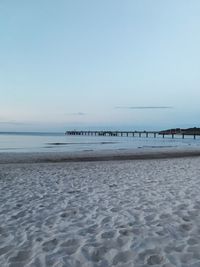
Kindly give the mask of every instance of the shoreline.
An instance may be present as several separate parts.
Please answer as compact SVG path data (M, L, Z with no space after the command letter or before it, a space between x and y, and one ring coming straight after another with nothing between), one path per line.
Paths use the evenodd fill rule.
M0 164L4 164L39 163L47 163L78 162L113 161L140 160L166 159L175 158L196 157L200 157L200 148L194 148L190 149L184 148L173 148L169 149L163 148L155 149L128 149L92 151L70 152L6 152L0 153Z

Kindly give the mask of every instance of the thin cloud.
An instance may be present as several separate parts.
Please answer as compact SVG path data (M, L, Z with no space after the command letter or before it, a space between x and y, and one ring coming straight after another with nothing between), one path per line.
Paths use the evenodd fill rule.
M140 110L159 109L173 109L173 107L171 106L126 106L128 107L124 106L118 106L114 108L117 109L129 109Z
M87 114L82 112L81 112L78 112L74 113L67 113L64 115L73 116L84 116Z
M0 124L3 125L27 125L27 123L14 121L0 121Z

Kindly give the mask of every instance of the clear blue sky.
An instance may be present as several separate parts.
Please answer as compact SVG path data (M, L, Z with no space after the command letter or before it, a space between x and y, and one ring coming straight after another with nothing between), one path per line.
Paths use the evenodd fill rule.
M169 0L165 1L157 0L103 0L99 1L89 0L0 0L0 130L14 130L19 131L40 130L63 131L70 128L92 128L97 127L126 129L124 128L140 129L196 126L200 126L200 16L200 0Z

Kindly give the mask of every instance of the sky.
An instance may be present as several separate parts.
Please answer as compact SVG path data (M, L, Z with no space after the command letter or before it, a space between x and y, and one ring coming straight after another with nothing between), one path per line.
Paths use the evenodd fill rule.
M200 0L170 0L166 1L156 0L57 0L0 0L0 131L62 131L73 129L130 129L134 130L200 126L200 107L199 103L200 95Z

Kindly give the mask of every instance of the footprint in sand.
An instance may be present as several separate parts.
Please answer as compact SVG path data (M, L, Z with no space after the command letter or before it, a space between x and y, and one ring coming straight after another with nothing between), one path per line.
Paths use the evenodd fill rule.
M43 251L48 252L54 250L58 244L58 242L56 238L53 239L49 241L44 242L42 246L43 246Z
M163 262L164 258L163 256L159 255L154 254L156 255L152 255L147 258L147 263L150 265L159 265Z
M144 217L144 218L147 223L148 224L152 222L155 218L155 214L151 214Z
M176 246L173 248L175 252L181 253L181 251L182 253L185 247L184 243L183 245L177 246Z
M70 239L66 241L61 244L62 247L66 247L75 246L79 245L79 240L77 239Z
M42 267L43 266L42 263L39 258L36 258L32 264L31 263L30 267Z
M129 237L129 236L133 235L133 229L121 229L123 230L119 230L120 235L123 236Z
M13 247L11 246L3 246L5 247L1 247L0 250L0 256L5 254L9 252Z
M174 267L176 266L169 263L165 263L167 264L162 265L162 267Z
M34 240L37 242L42 242L43 240L43 238L41 237L39 237Z
M122 251L124 252L120 252L114 257L113 261L113 265L121 264L126 263L130 261L132 259L133 255L130 251Z
M78 249L80 246L80 241L77 239L70 239L66 241L61 244L61 247L65 248L65 252L67 255L71 255L75 253Z
M169 219L171 216L172 215L167 213L163 213L159 216L161 220L162 219Z
M188 222L192 219L188 216L183 216L182 219L183 221Z
M119 212L120 209L118 207L114 207L109 210L114 213Z
M16 256L10 258L9 261L9 262L13 264L19 263L22 264L18 266L24 266L23 263L27 261L29 258L31 254L31 251L23 250L20 251L18 251L16 255ZM13 266L15 266L14 264Z
M104 218L103 218L101 222L101 226L102 225L109 223L112 219L112 217L108 216Z
M101 234L102 239L109 239L114 237L115 233L115 231L108 231Z
M190 231L192 228L193 227L192 224L181 224L179 228L181 231Z
M25 216L26 215L26 211L21 211L11 217L12 219L16 220L20 218Z
M101 261L106 253L107 253L108 250L109 249L103 246L101 246L99 247L94 249L94 250L91 255L91 257L92 261L97 262Z
M189 238L187 242L189 246L190 245L192 246L198 244L199 242L200 241L194 238Z
M185 264L188 264L189 267L191 265L189 264L190 262L193 258L193 254L191 253L185 253L181 255L180 258L181 262Z

